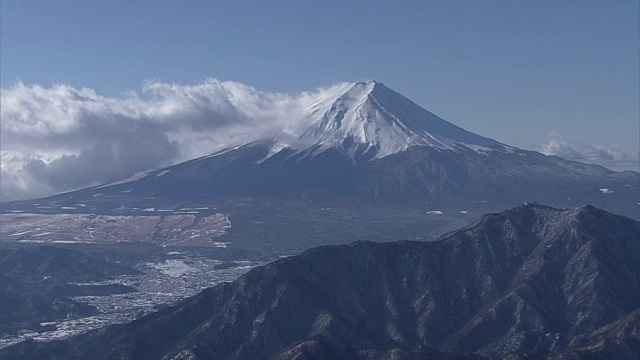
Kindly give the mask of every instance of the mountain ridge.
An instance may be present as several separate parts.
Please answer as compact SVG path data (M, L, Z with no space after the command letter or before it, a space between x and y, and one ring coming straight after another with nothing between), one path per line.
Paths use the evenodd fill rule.
M177 305L133 322L70 341L41 346L31 343L9 348L25 357L49 346L63 346L68 354L105 358L189 358L252 359L257 354L268 357L314 359L314 354L338 353L346 359L411 359L412 354L430 353L436 359L451 356L502 359L534 357L539 358L570 359L607 354L622 357L640 350L640 337L637 324L640 304L640 222L590 207L561 210L532 203L500 213L488 214L472 225L444 236L437 242L404 241L387 243L359 242L347 245L319 247L253 270L232 283L211 288Z

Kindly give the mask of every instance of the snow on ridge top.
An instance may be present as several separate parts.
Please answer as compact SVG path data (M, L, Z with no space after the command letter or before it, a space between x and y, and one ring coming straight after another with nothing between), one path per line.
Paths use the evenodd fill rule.
M285 148L289 148L301 151L313 149L313 153L319 153L329 148L337 148L342 150L354 160L357 153L367 152L374 158L381 158L407 149L412 146L427 146L443 149L455 149L465 148L481 152L492 150L510 151L510 147L464 130L442 119L422 108L400 94L375 81L352 83L342 83L319 92L314 97L307 108L308 116L302 125L280 131L273 139L273 146L270 156Z

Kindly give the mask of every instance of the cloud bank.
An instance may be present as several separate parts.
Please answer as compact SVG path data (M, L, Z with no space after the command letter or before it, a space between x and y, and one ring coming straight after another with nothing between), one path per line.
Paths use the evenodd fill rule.
M617 171L628 170L640 171L640 153L628 153L614 147L609 147L599 146L577 142L570 137L562 135L555 131L551 131L549 135L549 142L538 149L537 150L547 155L556 155L565 159L601 165Z
M4 201L37 197L109 182L213 152L221 148L267 136L300 117L313 94L305 93L293 96L285 94L262 92L243 84L210 79L196 85L188 86L153 81L147 82L140 93L131 92L120 97L103 97L91 89L78 89L68 85L57 85L49 87L19 83L1 91L1 119L0 140L1 149L0 200Z

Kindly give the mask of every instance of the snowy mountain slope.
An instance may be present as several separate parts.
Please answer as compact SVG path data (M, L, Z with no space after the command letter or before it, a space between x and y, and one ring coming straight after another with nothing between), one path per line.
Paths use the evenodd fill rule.
M297 152L310 151L314 155L331 148L339 149L355 161L358 155L365 155L369 158L378 159L396 153L404 151L413 146L427 146L439 149L448 149L453 150L463 148L480 151L495 150L506 152L513 148L469 132L443 120L390 89L383 84L375 81L364 82L340 84L320 94L308 107L308 117L297 124L281 131L271 139L269 157L286 148L291 148Z

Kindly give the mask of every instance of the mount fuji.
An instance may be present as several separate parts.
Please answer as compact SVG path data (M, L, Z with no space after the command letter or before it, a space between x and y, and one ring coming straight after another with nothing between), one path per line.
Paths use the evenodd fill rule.
M640 174L632 171L615 172L599 166L584 164L517 148L474 134L440 118L379 82L342 83L309 96L299 118L268 136L255 139L212 154L115 182L41 199L0 204L2 212L127 214L146 215L153 213L163 216L186 209L197 209L198 217L214 210L231 215L231 228L226 237L238 230L239 223L253 230L239 237L245 239L270 233L275 228L292 229L293 224L299 224L299 237L309 239L309 245L316 245L340 233L351 240L416 238L432 232L437 234L465 223L473 216L489 211L497 211L525 202L536 202L558 207L575 207L589 204L640 220ZM444 215L435 220L426 219L432 215Z

